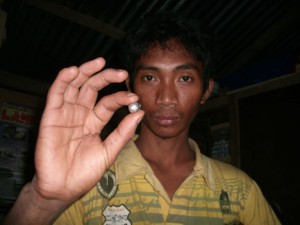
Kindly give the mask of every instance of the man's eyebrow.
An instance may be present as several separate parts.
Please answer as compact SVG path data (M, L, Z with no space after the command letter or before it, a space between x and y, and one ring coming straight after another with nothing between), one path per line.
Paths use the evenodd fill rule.
M188 64L184 64L176 66L173 70L174 71L186 70L190 70L192 69L197 71L201 71L202 70L200 66L199 68L199 65L191 63L186 63ZM143 70L158 71L159 69L159 67L148 65L147 65L141 64L143 65L138 65L136 69L136 71Z
M154 66L142 65L138 65L140 66L137 66L136 70L151 70L155 71L160 70L156 67Z
M198 66L195 64L185 64L177 66L176 66L174 70L182 70L193 69L199 71L200 70L199 66Z

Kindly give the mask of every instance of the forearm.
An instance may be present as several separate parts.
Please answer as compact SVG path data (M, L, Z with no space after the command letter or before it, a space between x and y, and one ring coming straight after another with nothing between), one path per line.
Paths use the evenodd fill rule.
M23 187L20 193L18 198L10 211L7 215L3 222L3 225L33 225L31 224L38 225L43 225L52 224L61 213L67 208L69 204L63 203L56 200L48 200L44 199L35 192L32 187L30 182Z

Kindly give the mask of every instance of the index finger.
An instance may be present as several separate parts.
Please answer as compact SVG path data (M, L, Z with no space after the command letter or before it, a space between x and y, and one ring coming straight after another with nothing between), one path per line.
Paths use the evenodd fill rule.
M112 83L120 83L124 81L125 81L128 76L128 74L125 70L115 69L110 68L102 71L89 78L81 88L76 102L78 104L86 107L90 109L92 109L95 105L96 100L98 95L98 92L103 88L107 86Z
M73 66L66 68L62 69L58 74L55 80L51 86L48 93L47 98L47 103L46 108L57 108L61 107L63 103L65 98L69 99L69 101L75 100L77 96L80 86L83 85L88 78L103 68L105 64L105 60L102 58L98 58L93 60L92 60L83 64L79 67Z

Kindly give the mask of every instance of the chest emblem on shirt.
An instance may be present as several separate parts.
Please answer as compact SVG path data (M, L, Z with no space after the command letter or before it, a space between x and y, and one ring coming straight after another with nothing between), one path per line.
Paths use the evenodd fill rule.
M100 194L104 197L108 199L110 199L114 196L116 192L118 187L116 183L116 177L114 172L110 170L109 170L105 172L105 173L99 182L98 181L97 188Z
M105 217L105 221L104 225L131 225L131 223L128 218L128 216L130 212L124 205L114 206L107 205L107 206L103 212L103 214Z
M227 192L223 190L222 190L219 198L220 204L221 209L223 214L230 214L231 212L231 205L229 197Z

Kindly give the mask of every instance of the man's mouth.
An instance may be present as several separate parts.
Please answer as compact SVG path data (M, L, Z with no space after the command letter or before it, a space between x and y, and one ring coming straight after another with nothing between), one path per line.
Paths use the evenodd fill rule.
M177 115L156 115L155 114L154 119L158 124L165 126L169 126L173 125L179 121L180 119L181 118Z

